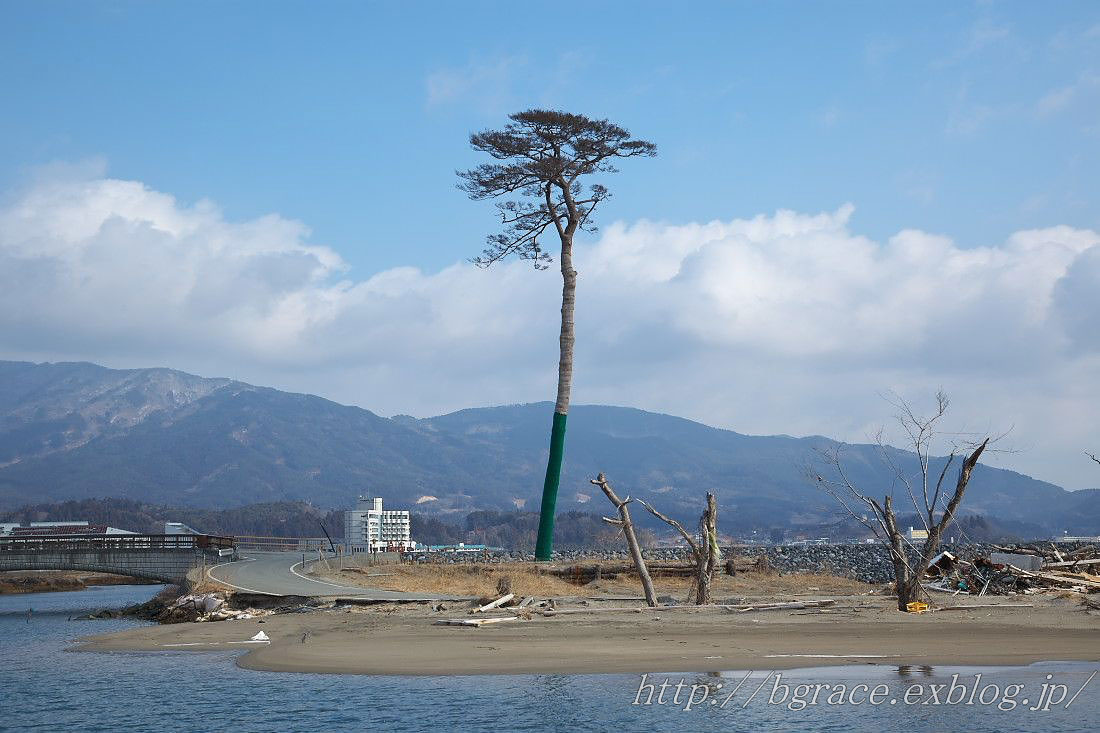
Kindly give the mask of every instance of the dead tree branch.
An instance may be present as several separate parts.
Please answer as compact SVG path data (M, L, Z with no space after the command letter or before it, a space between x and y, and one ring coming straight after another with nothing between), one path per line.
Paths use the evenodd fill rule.
M654 607L658 605L652 581L645 563L644 557L636 536L629 512L628 505L632 500L628 495L625 500L619 499L602 472L594 479L589 482L599 487L619 512L620 519L603 518L608 523L621 528L625 537L635 565L641 580L646 600L648 606Z
M660 512L643 500L639 499L637 501L650 513L658 519L668 524L676 530L682 537L689 546L694 562L698 563L700 556L700 549L694 538L683 526L680 522Z

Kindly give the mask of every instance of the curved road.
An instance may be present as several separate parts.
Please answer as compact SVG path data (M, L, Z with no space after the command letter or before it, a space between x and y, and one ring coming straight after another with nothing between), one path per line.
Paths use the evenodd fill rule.
M451 597L429 594L420 594L372 589L355 586L347 586L313 577L304 572L301 552L271 552L250 551L240 553L241 560L209 567L207 573L209 578L240 591L271 595L288 595L318 597L342 597L382 601L445 600ZM312 563L307 560L306 567Z

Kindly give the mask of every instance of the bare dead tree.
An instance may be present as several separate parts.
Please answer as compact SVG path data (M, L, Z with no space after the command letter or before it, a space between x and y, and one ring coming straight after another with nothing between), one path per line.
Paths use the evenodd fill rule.
M702 557L697 567L696 600L697 605L705 605L711 603L711 592L713 580L717 566L720 561L720 554L717 538L717 509L714 495L708 492L706 496L707 505L700 519L700 530Z
M977 441L967 441L965 448L954 444L937 477L932 468L934 447L941 432L938 427L949 406L949 398L941 391L936 394L936 411L929 417L917 415L908 403L899 398L893 403L899 410L897 419L906 433L919 464L918 482L914 482L893 457L893 452L880 435L878 441L880 455L893 471L896 480L880 501L852 482L844 468L839 444L826 456L835 476L828 478L817 473L815 477L819 487L829 495L853 518L868 529L888 550L893 567L899 610L906 610L908 603L918 599L924 591L919 583L938 553L944 532L957 515L974 468L990 442L989 436ZM914 546L898 526L892 493L899 483L903 485L927 535L919 546ZM961 458L953 490L945 482L950 469Z
M603 473L599 473L596 479L591 479L590 483L599 487L619 512L619 519L603 517L603 521L620 528L626 540L636 568L640 577L647 605L653 607L658 605L651 577L649 573L633 526L628 507L629 503L633 501L628 495L625 499L620 499L616 494Z
M1090 452L1086 452L1086 455L1092 460L1097 463L1100 464L1100 458L1099 456L1098 458L1096 454Z
M721 560L717 539L717 509L714 494L706 493L706 507L700 519L700 542L696 542L694 537L688 532L680 522L662 513L641 499L637 501L655 517L673 527L685 540L691 552L696 569L696 582L689 594L689 600L694 597L696 605L705 605L711 603L711 588L716 569Z
M475 150L486 153L495 160L457 174L464 181L458 185L474 200L506 198L497 203L504 231L488 236L486 250L472 261L485 268L512 255L532 261L536 269L546 269L552 259L538 238L553 226L560 244L560 266L563 282L559 347L558 384L536 550L536 559L549 561L552 550L553 522L560 476L573 367L575 297L577 273L573 266L573 241L577 230L594 231L593 211L611 194L604 185L593 183L585 187L581 180L594 174L618 172L613 163L617 159L656 155L656 146L648 141L632 139L629 132L613 123L556 110L532 109L509 116L511 121L503 130L488 130L470 135L470 144Z

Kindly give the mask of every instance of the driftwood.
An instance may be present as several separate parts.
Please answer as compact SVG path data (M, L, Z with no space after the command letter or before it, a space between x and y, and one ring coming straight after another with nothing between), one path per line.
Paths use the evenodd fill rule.
M586 566L575 565L562 568L551 568L539 569L540 574L552 575L577 585L585 585L591 582L602 579L607 580L617 580L619 572L635 572L634 566L617 566L609 571L606 566Z
M1017 603L1007 603L1003 604L978 604L960 605L932 608L934 612L980 609L1003 608L1033 608L1035 604Z
M480 607L475 612L480 613L497 608L508 602L514 598L514 593L508 593L487 604Z
M622 573L636 573L636 567L632 564L623 564L607 565L573 565L562 568L553 568L541 569L540 572L558 577L576 584L584 584L601 579L614 580ZM687 565L680 563L652 563L647 562L646 567L652 577L657 575L679 577L695 576L696 571L695 564Z
M455 626L474 627L478 628L485 625L517 620L517 616L510 616L506 617L489 618L475 619L443 619L435 621L433 625Z
M835 599L821 599L801 601L752 605L738 604L712 604L707 606L706 610L722 610L739 613L761 611L796 610L827 607L835 605ZM662 606L652 607L621 607L560 609L544 611L542 615L547 616L570 614L631 613L641 613L657 610L662 612L671 611L698 611L703 609L695 605Z
M995 544L991 546L993 551L1009 554L1022 554L1043 557L1043 553L1036 549L1027 547L1008 547Z
M601 578L614 581L620 574L637 572L635 566L629 563L603 564L595 565L572 565L554 568L538 568L539 573L552 575L575 584L583 585ZM670 562L653 562L647 561L646 566L652 577L697 577L699 567L695 561L689 564ZM758 572L771 573L773 569L767 564L765 554L757 557L728 558L722 565L728 575L735 575L742 572ZM759 562L761 557L765 562ZM693 584L692 593L695 589Z
M630 552L640 578L647 604L652 607L657 606L656 594L639 544L634 529L629 512L628 505L632 500L629 496L624 500L620 500L601 471L596 478L589 482L600 487L603 492L619 511L620 519L603 518L605 522L621 528L628 544Z
M1073 568L1080 566L1096 565L1100 564L1100 558L1092 558L1088 559L1083 559L1053 562L1048 562L1043 564L1043 569L1064 568Z
M553 609L542 611L543 616L582 614L626 612L631 613L642 613L643 611L664 610L668 610L671 608L692 608L691 606L677 607L656 606L652 607L635 607L583 608Z
M741 613L761 611L784 610L799 610L811 608L820 608L835 605L835 600L831 599L788 602L741 606L721 606L724 608Z
M1082 574L1074 574L1066 573L1057 575L1050 573L1040 573L1028 574L1024 577L1033 577L1061 585L1072 586L1083 586L1087 588L1100 589L1100 580L1096 580L1096 576L1086 577L1082 577Z

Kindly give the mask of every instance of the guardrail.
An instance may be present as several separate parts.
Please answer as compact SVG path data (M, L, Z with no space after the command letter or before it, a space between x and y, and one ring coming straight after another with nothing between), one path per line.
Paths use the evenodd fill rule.
M166 535L140 534L114 534L108 535L70 534L66 535L46 535L8 536L0 537L0 552L21 552L71 550L213 550L232 549L236 547L236 540L232 537L176 534Z
M323 537L285 537L263 536L242 536L236 536L236 546L240 549L248 549L260 551L306 551L322 549L328 550L330 546L328 539Z

